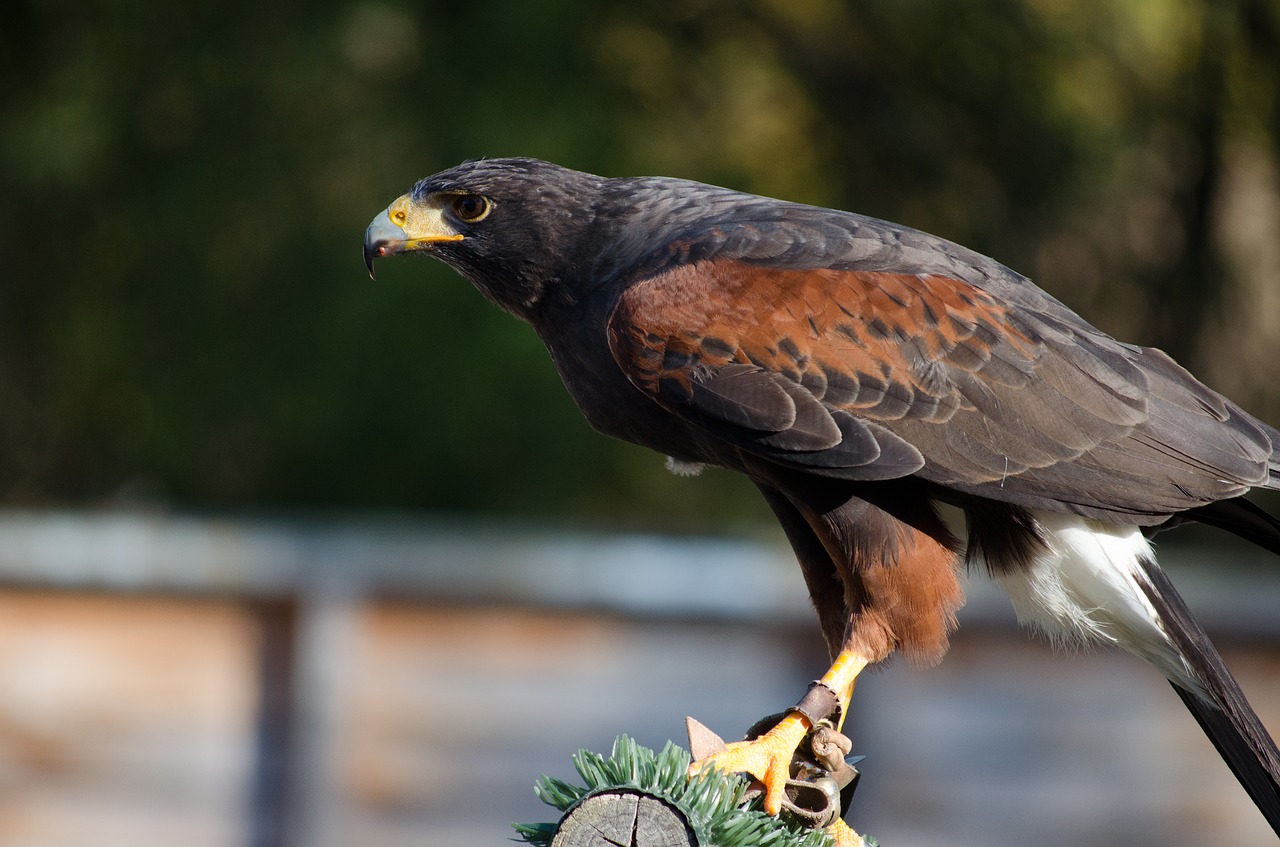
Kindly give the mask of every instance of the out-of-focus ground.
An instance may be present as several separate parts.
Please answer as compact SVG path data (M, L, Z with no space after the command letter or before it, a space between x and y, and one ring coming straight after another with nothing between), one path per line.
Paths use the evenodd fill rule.
M798 572L773 613L645 613L467 601L453 590L434 600L421 588L406 597L330 593L303 620L296 637L311 644L300 662L312 700L298 705L299 734L310 736L291 844L479 847L507 843L510 822L552 819L530 790L540 772L573 778L569 757L579 746L605 751L620 732L653 746L683 735L683 716L690 713L727 736L793 700L822 668L823 651L805 614ZM982 579L973 581L971 609L943 665L924 671L899 664L860 682L848 731L867 758L852 820L888 845L1262 845L1274 837L1165 682L1135 659L1113 653L1061 654L1012 627L1006 605ZM6 847L81 847L87 845L217 847L250 843L247 807L254 766L260 636L258 607L231 592L54 591L47 585L0 592L0 843ZM1243 607L1202 579L1182 578L1193 603L1224 625L1226 656L1266 723L1280 728L1280 649L1241 626L1252 609L1280 607L1277 580L1250 577ZM652 577L674 593L663 557L677 556L682 542L654 541ZM630 549L643 567L642 541L608 549ZM105 560L124 548L103 543ZM714 573L714 555L698 550Z

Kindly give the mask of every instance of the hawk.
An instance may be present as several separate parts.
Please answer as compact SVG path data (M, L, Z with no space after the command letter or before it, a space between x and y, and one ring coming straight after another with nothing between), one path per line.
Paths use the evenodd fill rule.
M475 160L423 179L374 219L365 235L364 259L423 252L450 265L495 304L534 327L578 407L597 431L666 453L681 468L716 465L744 474L759 488L794 548L831 655L830 669L769 732L694 764L750 773L766 784L765 810L777 815L794 750L819 721L841 722L860 672L898 653L927 664L941 660L963 598L959 575L964 567L984 567L1006 589L1020 618L1056 638L1116 645L1144 659L1166 676L1273 828L1280 834L1280 752L1188 607L1157 563L1148 539L1156 529L1188 520L1206 522L1280 553L1280 521L1242 497L1251 488L1280 489L1280 433L1205 386L1160 350L1123 343L1101 332L1020 274L955 243L882 220L668 177L603 178L530 158ZM830 830L838 844L861 844L853 830L839 820Z

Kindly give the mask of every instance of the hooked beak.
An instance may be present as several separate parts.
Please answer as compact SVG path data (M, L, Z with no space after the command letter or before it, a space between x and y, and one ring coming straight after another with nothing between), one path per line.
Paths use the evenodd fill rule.
M434 244L461 240L465 237L456 231L444 218L442 206L430 203L425 205L414 204L407 195L399 198L371 222L365 233L363 254L366 267L372 280L375 276L373 263L375 259L421 249L430 249Z
M365 264L371 279L375 279L374 259L398 254L404 252L408 237L404 229L391 221L388 212L384 210L369 225L365 234L363 253Z

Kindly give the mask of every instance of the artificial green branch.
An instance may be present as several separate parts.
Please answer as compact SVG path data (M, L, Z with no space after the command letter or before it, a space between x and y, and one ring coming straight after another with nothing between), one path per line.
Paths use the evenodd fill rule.
M767 815L762 809L758 791L748 797L748 781L741 776L724 774L712 769L689 778L690 754L669 741L659 754L623 735L615 741L609 758L581 749L572 759L584 784L580 786L545 775L538 779L534 790L542 801L566 814L594 795L625 790L657 798L680 812L700 847L831 847L831 840L824 831L806 828L793 822ZM515 824L515 829L524 841L537 847L550 847L560 824Z

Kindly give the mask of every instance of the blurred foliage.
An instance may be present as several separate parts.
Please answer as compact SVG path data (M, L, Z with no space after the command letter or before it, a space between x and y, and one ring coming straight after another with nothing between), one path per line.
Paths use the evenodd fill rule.
M418 178L472 156L533 155L605 174L665 173L886 217L961 241L1024 272L1113 334L1167 348L1212 384L1274 421L1280 418L1274 375L1280 340L1280 11L1273 0L987 0L971 3L811 0L488 0L484 3L87 1L20 0L6 4L0 36L0 502L15 505L156 503L208 509L299 507L482 510L683 528L760 514L750 487L721 473L686 482L667 476L658 457L592 434L569 403L536 338L434 262L385 262L377 284L367 281L357 253L367 220Z

